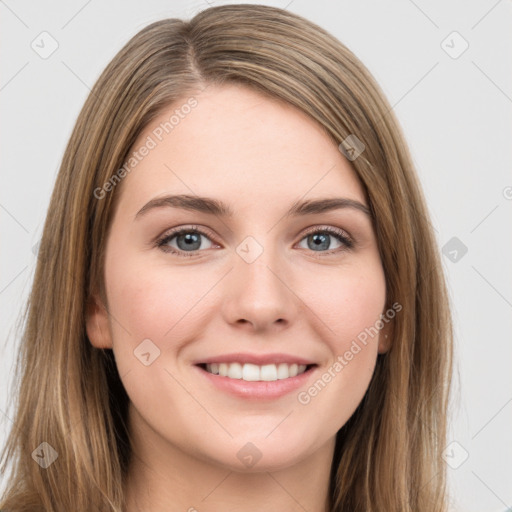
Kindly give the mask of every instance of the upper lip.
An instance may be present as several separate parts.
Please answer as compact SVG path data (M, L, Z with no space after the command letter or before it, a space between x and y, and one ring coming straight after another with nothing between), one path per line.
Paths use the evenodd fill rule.
M194 364L229 363L234 363L236 362L242 364L247 363L260 366L270 364L277 364L281 363L307 365L317 364L315 362L304 358L284 353L264 354L236 353L231 353L207 358L196 361Z

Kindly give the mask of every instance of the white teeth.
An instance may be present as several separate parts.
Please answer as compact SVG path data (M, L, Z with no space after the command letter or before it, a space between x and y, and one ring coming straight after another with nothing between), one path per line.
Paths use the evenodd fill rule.
M251 364L244 364L243 367L242 379L246 381L256 381L260 380L260 369L257 365Z
M284 379L289 377L289 368L287 364L283 363L282 363L277 366L277 379Z
M285 363L264 365L260 366L248 363L244 364L236 363L212 363L206 365L206 370L210 373L217 375L234 379L241 379L245 381L275 381L297 376L305 372L307 366L294 364L289 365Z
M229 378L236 379L242 379L242 367L240 363L233 363L228 366L228 371L227 375Z
M277 380L277 369L275 364L268 364L270 365L265 365L261 367L260 372L260 376L261 380L266 381L273 381Z

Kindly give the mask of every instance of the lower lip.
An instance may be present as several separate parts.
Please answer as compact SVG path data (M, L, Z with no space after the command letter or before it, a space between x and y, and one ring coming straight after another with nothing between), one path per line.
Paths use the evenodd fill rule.
M303 373L297 376L273 381L245 381L241 379L234 379L213 374L208 372L199 366L194 367L215 386L220 390L242 398L261 399L273 399L278 398L292 392L305 385L308 380L317 367L312 367Z

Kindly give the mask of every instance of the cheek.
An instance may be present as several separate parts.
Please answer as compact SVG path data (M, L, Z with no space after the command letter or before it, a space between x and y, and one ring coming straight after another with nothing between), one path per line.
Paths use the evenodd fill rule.
M334 281L331 276L330 282L317 275L316 284L325 284L326 293L319 293L321 286L315 288L316 292L310 295L310 305L328 329L323 329L324 335L323 340L329 349L330 357L310 387L301 391L298 397L298 401L304 409L304 414L311 418L324 417L323 429L335 431L345 424L356 409L367 390L374 371L378 352L378 331L375 327L385 306L385 278L380 264L364 266L364 272L352 267L338 273ZM316 424L311 426L312 432ZM325 410L332 411L326 414Z
M177 266L171 269L163 264L152 265L138 257L107 265L106 270L108 276L107 285L113 335L116 342L120 340L123 344L128 343L134 348L145 339L150 339L162 350L167 350L171 345L175 351L189 339L198 323L201 310L208 301L202 299L219 279L208 270L191 272L190 268Z
M111 308L111 329L114 345L114 352L118 370L130 399L146 418L156 418L162 414L162 403L166 404L176 415L184 413L191 407L189 398L180 385L171 376L180 371L177 362L182 349L192 340L200 336L203 323L201 319L202 308L212 307L205 295L215 283L214 276L204 273L192 279L190 270L147 265L133 260L124 262L110 268L107 292Z
M386 291L384 274L380 262L374 262L370 264L346 267L335 273L331 268L329 272L317 273L309 285L304 286L313 291L308 294L308 305L313 309L325 326L326 339L334 353L341 354L350 348L352 340L363 337L366 332L376 324L384 308ZM374 349L377 350L377 342Z

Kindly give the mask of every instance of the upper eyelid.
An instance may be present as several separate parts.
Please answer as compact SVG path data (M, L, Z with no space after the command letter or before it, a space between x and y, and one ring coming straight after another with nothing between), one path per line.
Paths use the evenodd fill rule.
M186 226L182 227L174 228L165 232L161 235L157 237L157 242L163 241L174 238L174 237L184 233L193 232L197 232L202 235L208 237L214 242L216 238L215 235L209 229L199 226L193 225L195 226Z
M303 237L311 233L326 231L330 234L342 234L348 239L352 240L352 237L345 229L337 227L325 225L324 226L318 225L307 229L303 233Z

